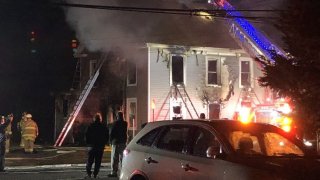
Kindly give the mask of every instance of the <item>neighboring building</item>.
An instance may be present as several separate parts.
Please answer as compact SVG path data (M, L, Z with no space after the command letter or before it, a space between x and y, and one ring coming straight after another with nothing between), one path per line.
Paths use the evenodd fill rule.
M96 68L99 64L101 53L90 53L82 49L79 53L75 54L75 59L77 63L75 70L74 79L69 92L62 92L56 95L55 98L55 140L58 136L67 121L70 113L74 110L73 109L82 90L85 86L90 77L94 75ZM107 108L105 107L107 99L106 94L106 89L103 82L103 76L100 76L95 83L80 112L75 120L76 124L80 124L78 126L73 128L78 128L76 131L80 137L80 138L84 143L84 135L86 128L92 121L95 113L100 112L105 116L107 112ZM73 129L72 127L67 140L69 142L73 142L72 135L76 135L73 133Z

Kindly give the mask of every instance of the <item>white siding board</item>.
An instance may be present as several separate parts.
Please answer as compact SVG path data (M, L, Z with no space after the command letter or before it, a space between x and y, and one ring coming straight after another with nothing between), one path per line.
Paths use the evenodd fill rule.
M150 97L151 101L154 100L155 104L155 119L157 115L168 94L170 89L169 82L169 69L167 66L167 61L166 63L165 58L160 55L159 56L158 62L157 63L158 51L156 50L152 50L151 48L150 57ZM151 114L152 118L151 119L153 118L153 111Z

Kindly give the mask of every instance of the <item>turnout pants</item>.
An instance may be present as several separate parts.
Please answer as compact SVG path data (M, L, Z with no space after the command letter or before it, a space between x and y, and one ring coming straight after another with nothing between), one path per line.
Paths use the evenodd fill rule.
M104 150L104 146L103 148L99 147L101 148L88 147L88 159L86 165L86 170L88 175L91 176L92 172L91 170L92 168L93 163L95 163L93 175L96 176L98 175L101 165L102 158Z
M8 138L6 139L5 148L5 152L8 153L9 153L10 149L10 138Z
M28 153L32 153L34 149L34 140L28 139L23 139L24 145L24 151Z
M121 144L114 144L112 145L111 160L112 172L113 174L117 174L119 166L119 162L120 164L120 168L122 164L123 152L126 146L126 144L124 143Z

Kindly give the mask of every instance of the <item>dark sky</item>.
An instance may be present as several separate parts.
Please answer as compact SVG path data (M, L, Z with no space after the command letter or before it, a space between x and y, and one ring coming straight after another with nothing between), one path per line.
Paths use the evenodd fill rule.
M45 5L48 0L0 0L0 84L0 114L7 114L12 111L15 116L15 121L19 120L23 111L28 111L32 114L40 127L41 139L50 139L53 131L54 113L53 114L54 103L52 94L71 88L72 79L76 61L72 56L71 41L75 35L65 21L64 13L62 9L58 7L48 6L38 6L40 3ZM35 40L32 44L30 40L32 31L35 31ZM36 50L36 53L31 53L32 48Z

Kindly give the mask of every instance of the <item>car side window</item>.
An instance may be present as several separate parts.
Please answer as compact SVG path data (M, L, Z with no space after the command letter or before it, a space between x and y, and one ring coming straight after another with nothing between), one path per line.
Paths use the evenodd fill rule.
M143 146L151 146L155 140L161 129L161 127L159 128L153 129L153 130L149 132L137 141L137 144L139 144Z
M183 126L176 125L172 126L168 126L167 128L161 135L156 146L157 148L175 152L179 152L182 153L183 151L184 146L187 140L188 134L191 128L187 126Z
M195 156L206 157L208 157L207 151L211 148L221 149L221 146L216 137L209 131L205 129L201 128L196 128L194 132L193 139L194 137L193 141L191 151L190 153Z

